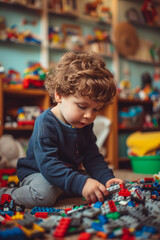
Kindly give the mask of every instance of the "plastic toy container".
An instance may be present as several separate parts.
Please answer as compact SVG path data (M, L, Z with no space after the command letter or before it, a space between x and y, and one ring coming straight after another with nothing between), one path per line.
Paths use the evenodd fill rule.
M141 157L129 156L129 158L131 161L131 163L132 169L134 173L149 174L154 174L158 172L159 170L160 172L160 156L145 156Z

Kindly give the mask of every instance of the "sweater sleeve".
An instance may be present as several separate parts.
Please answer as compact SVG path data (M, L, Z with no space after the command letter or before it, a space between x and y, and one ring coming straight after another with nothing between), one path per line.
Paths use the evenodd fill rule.
M96 144L96 137L93 132L92 127L90 130L90 139L88 147L85 155L84 162L83 164L85 168L90 175L92 177L96 179L105 185L106 182L110 179L115 177L112 170L108 167L107 163L106 163L102 154L100 154L99 150Z
M48 134L48 137L44 137L46 138L40 136L34 141L35 157L39 170L46 180L52 184L62 189L67 192L72 192L81 195L82 191L82 189L88 177L78 173L79 172L75 171L71 168L66 166L64 162L59 159L58 148L58 137L56 133L56 127L55 130L52 126L52 130L51 134Z

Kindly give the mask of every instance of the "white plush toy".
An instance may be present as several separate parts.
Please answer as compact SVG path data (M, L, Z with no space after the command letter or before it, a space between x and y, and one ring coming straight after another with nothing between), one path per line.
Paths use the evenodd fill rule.
M18 159L21 157L25 157L25 152L20 142L15 139L14 139L12 135L9 135L5 134L7 135L2 135L0 138L0 168L10 167L11 168L16 168Z

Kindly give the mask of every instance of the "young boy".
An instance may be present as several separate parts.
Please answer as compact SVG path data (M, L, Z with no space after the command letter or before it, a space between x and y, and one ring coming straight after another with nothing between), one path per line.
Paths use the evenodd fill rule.
M54 107L47 109L36 119L34 129L29 144L26 158L19 159L17 167L17 173L20 180L20 187L8 189L2 188L0 192L0 198L3 192L11 195L16 204L23 204L28 208L32 208L36 206L53 206L59 196L64 192L79 194L84 196L88 203L104 200L108 193L105 187L109 187L113 183L124 183L121 179L115 178L111 169L109 169L102 155L100 154L95 142L96 138L92 131L94 121L98 112L107 104L112 100L116 93L116 86L112 75L105 67L104 61L95 53L79 53L67 52L61 59L56 70L52 73L49 73L45 83L45 85L54 103ZM84 175L77 171L78 166L82 163L89 175Z

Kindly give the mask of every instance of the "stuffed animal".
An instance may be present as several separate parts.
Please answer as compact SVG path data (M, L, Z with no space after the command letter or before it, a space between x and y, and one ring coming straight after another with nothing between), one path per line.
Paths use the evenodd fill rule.
M18 159L21 157L25 157L25 152L20 142L15 139L14 139L12 135L8 135L6 134L7 135L2 135L0 138L0 168L4 168L8 167L12 168L16 168Z
M95 0L95 1L87 3L86 2L85 9L85 14L87 14L91 16L97 16L97 12L95 11L97 11L97 7L102 4L103 4L103 1L101 0Z

